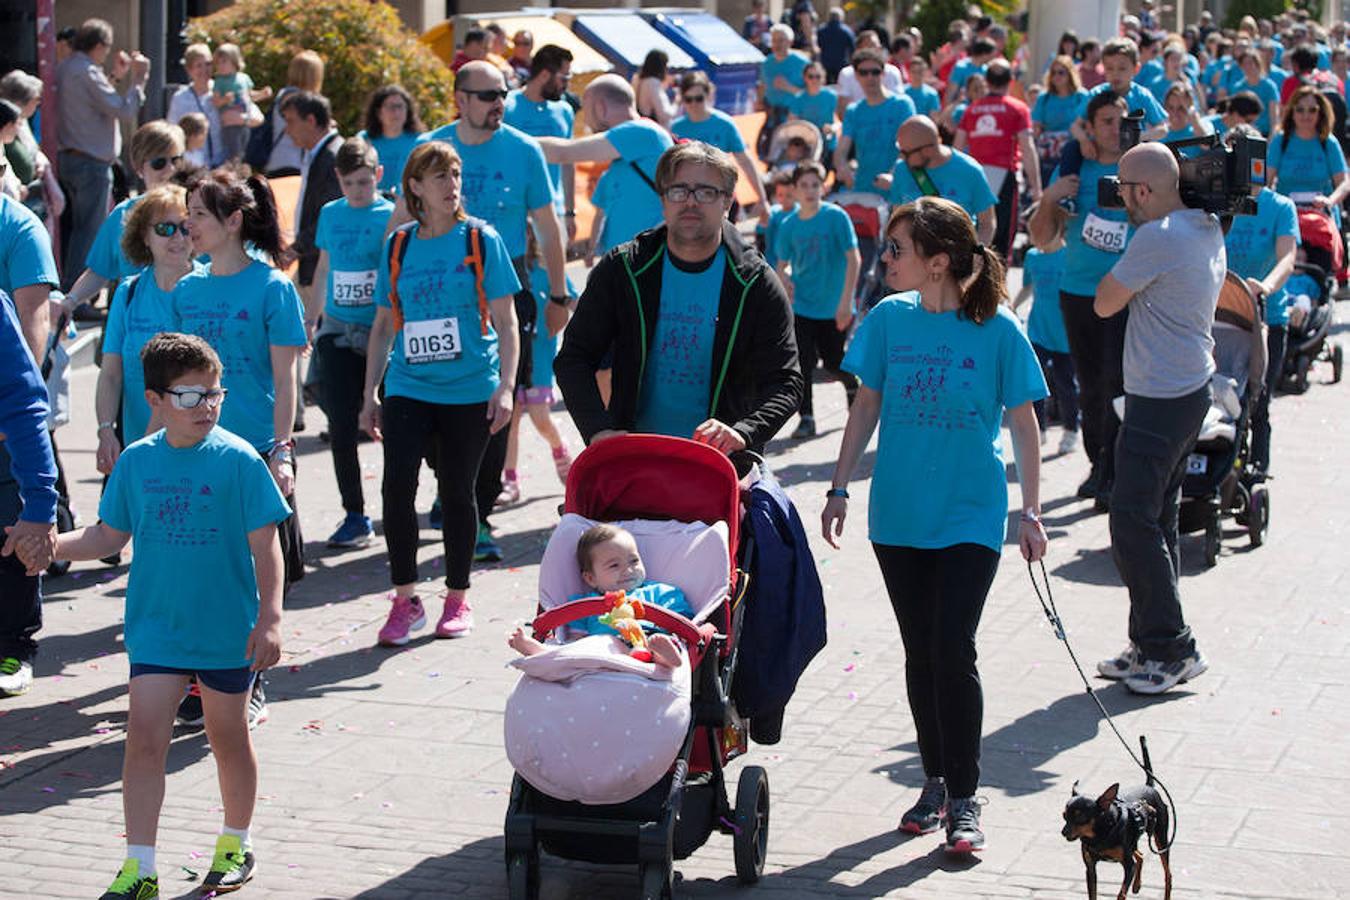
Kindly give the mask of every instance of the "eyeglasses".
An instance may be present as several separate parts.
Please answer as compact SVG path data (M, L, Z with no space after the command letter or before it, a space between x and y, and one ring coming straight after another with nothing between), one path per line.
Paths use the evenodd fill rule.
M462 90L460 91L485 103L492 103L498 101L504 101L508 94L508 90L500 89L474 91L468 90Z
M929 147L937 146L937 143L928 143L916 147L907 149L903 148L899 149L900 154L906 158L906 160L912 155L920 152Z
M188 222L159 222L152 225L152 229L155 234L164 238L170 238L177 234L181 234L185 237L190 236Z
M171 398L170 402L173 407L182 410L189 410L198 408L204 401L209 409L219 408L228 391L224 388L208 390L193 386L181 388L170 388L157 391L162 395L167 393Z
M821 80L823 76L815 73L805 74L804 78L808 80Z
M1321 110L1317 107L1302 107L1296 106L1293 111L1297 114L1318 114Z
M172 165L176 168L183 162L183 155L176 155L171 157L156 157L151 159L148 164L154 171L162 171L167 165Z
M900 255L900 248L897 242L893 239L887 239L881 247L881 255L896 258Z
M682 98L686 104L696 104L703 103L706 99L706 95L684 95Z
M683 203L688 201L691 197L700 204L710 204L715 202L727 192L713 186L701 184L692 185L678 184L667 187L664 192L664 196L667 201L674 203Z
M868 69L860 69L854 70L859 77L877 77L881 75L883 70L879 68L870 68Z

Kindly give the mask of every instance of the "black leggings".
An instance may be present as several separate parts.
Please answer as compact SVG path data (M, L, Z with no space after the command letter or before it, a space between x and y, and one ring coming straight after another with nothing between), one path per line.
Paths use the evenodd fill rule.
M383 521L393 585L411 584L417 581L418 522L415 501L421 463L433 436L436 448L435 468L443 518L442 533L445 563L445 585L451 590L467 590L477 530L477 514L474 489L475 478L488 438L487 403L456 405L436 404L399 396L386 397L383 408L384 455L383 494Z
M1083 447L1105 490L1114 476L1114 448L1120 421L1111 405L1115 397L1123 394L1123 353L1128 308L1106 319L1097 316L1093 308L1094 298L1061 291L1061 307L1078 387Z
M859 383L857 376L840 368L844 354L847 332L838 330L834 318L821 320L794 316L794 328L801 368L805 381L805 385L800 410L802 416L813 416L812 377L818 360L831 377L843 383L850 406L856 394Z
M904 644L907 691L923 765L927 777L945 777L950 798L973 797L978 784L983 707L982 687L976 665L976 632L985 601L998 566L999 552L983 545L964 543L937 550L873 544Z
M321 368L320 391L322 407L328 422L329 440L337 483L344 511L350 514L364 514L364 500L358 451L359 439L358 419L362 401L365 376L366 357L349 348L336 346L337 334L322 335L316 342L316 354Z

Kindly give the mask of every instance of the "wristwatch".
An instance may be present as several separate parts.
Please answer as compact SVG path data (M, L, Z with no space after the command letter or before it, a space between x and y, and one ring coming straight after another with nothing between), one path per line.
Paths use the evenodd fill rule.
M1041 524L1041 519L1034 508L1028 507L1021 512L1021 520L1027 522Z
M847 489L842 487L832 487L826 491L826 498L836 498L849 499L850 495Z

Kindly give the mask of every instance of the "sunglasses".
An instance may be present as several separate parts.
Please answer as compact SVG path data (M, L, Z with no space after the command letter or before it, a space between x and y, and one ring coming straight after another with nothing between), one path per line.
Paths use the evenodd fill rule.
M871 68L867 69L857 69L856 74L860 77L877 77L881 75L883 70L876 68Z
M152 229L155 234L164 238L172 238L176 234L180 234L186 237L190 236L188 223L184 222L160 222L152 224Z
M154 171L162 171L167 165L172 165L176 168L181 165L183 158L182 154L170 157L156 157L150 160L148 164Z
M899 149L900 154L907 160L911 155L916 154L926 149L926 148L936 146L936 143L929 143L908 149L902 148Z
M171 388L157 391L161 394L166 394L170 396L170 402L173 407L182 410L189 410L198 408L204 401L209 409L214 409L219 407L225 398L228 390L224 388L209 390L196 387L187 387L183 388Z
M690 104L694 104L703 103L706 99L706 95L684 95L682 98L685 103Z
M490 103L498 101L504 101L508 95L508 91L501 89L493 89L491 90L480 90L476 91L462 90L461 92L475 98L484 103Z
M819 74L807 74L803 77L808 80L821 80L823 76Z
M882 256L888 255L893 258L898 258L900 254L900 248L897 242L893 239L888 239L882 244L881 251Z

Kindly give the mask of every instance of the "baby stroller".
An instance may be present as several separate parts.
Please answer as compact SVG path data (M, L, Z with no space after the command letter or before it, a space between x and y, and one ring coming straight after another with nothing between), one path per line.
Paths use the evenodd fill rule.
M506 858L510 898L537 898L540 887L540 848L558 857L597 863L637 863L643 900L672 897L674 860L690 857L715 830L732 835L736 873L742 884L754 883L762 875L768 836L770 797L764 768L747 765L739 776L734 807L728 800L724 765L748 750L748 722L739 717L729 699L748 575L736 569L741 505L739 480L729 459L711 448L688 440L649 435L632 435L606 440L587 449L575 460L567 482L564 519L549 542L541 567L541 613L532 625L539 640L567 623L606 611L603 598L563 602L568 593L545 582L564 569L574 580L577 530L593 521L622 522L638 542L651 577L681 586L697 611L692 621L666 610L648 606L645 617L683 643L688 652L691 688L687 724L672 765L656 783L625 802L599 804L557 799L516 773L505 822ZM696 555L655 549L653 534L662 531L695 536ZM701 590L696 581L713 577L715 590Z
M1211 567L1217 563L1222 535L1222 518L1231 514L1246 528L1252 547L1263 545L1269 524L1270 506L1268 487L1252 478L1248 468L1250 404L1264 385L1266 349L1261 305L1240 277L1228 272L1220 294L1213 330L1216 371L1210 382L1215 395L1194 448L1188 458L1179 517L1179 530L1185 533L1204 531L1204 565Z
M768 155L764 158L770 169L792 171L800 162L811 161L822 161L825 141L818 127L810 122L798 119L785 122L776 128L770 143Z
M861 259L861 266L855 296L859 315L866 314L885 293L884 272L880 262L881 248L884 242L884 232L889 212L889 205L879 193L859 191L836 191L829 199L842 208L848 214L856 235Z
M1318 297L1309 297L1306 308L1295 309L1288 327L1288 348L1286 352L1280 382L1283 389L1296 393L1307 392L1312 365L1319 360L1332 363L1332 382L1340 382L1343 369L1343 349L1339 343L1329 340L1329 335L1334 324L1334 303L1331 295L1335 287L1335 275L1343 266L1344 244L1330 217L1319 211L1299 209L1299 223L1303 249L1307 262L1296 264L1295 271L1312 277L1320 287Z

